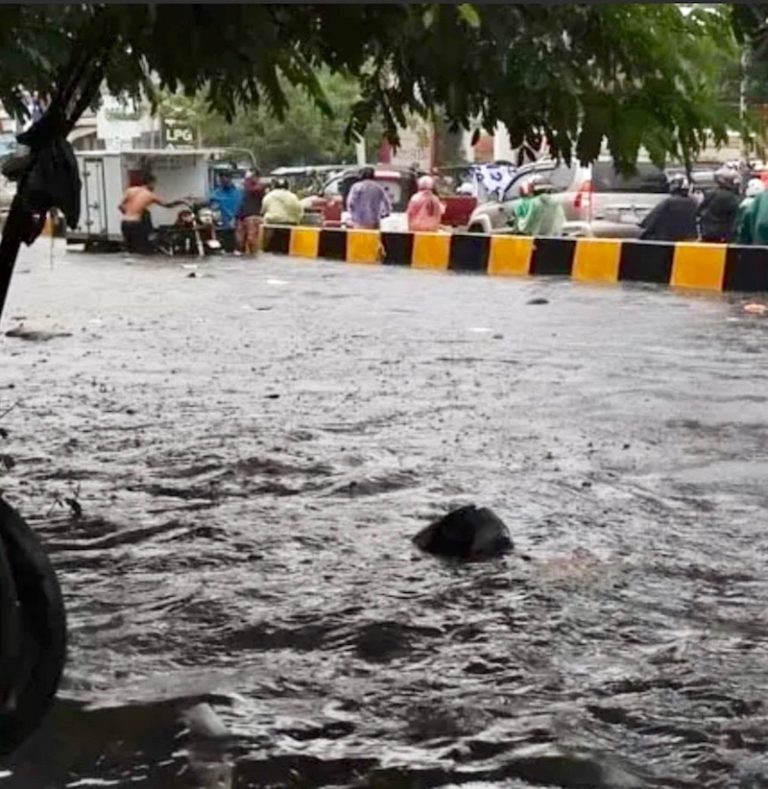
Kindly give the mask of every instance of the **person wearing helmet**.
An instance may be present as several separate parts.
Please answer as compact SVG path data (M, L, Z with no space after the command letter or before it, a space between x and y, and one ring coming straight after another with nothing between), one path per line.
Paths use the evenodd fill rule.
M520 234L530 236L561 236L565 220L565 216L562 204L552 197L553 186L541 176L534 176L529 183L528 187L532 195L527 213L516 220L516 229Z
M303 213L303 209L299 198L290 190L287 180L283 178L277 178L272 181L272 187L262 199L262 211L264 223L268 225L296 225L300 223Z
M721 243L729 243L733 239L736 228L736 221L740 203L738 194L739 184L739 177L737 172L726 166L716 171L714 176L716 187L706 195L699 208L698 214L701 240L706 242Z
M736 242L742 244L768 245L768 194L764 183L758 178L753 178L747 183L746 196L740 207L737 221Z
M417 184L418 190L411 198L408 204L407 211L408 229L412 232L435 232L439 229L441 217L445 210L445 206L436 195L434 180L431 176L426 175L419 178Z
M690 182L684 174L680 173L669 176L668 183L670 195L654 207L650 213L640 222L641 232L640 239L670 242L686 241L698 239L697 216L698 204L694 198L690 196Z

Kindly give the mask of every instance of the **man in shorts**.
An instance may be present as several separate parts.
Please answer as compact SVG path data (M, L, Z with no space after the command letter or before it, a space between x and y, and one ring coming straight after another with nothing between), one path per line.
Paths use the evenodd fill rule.
M141 185L129 187L125 193L119 209L124 216L121 226L122 233L127 251L132 254L151 255L155 250L150 238L152 227L150 209L153 204L168 208L172 208L184 204L184 201L165 202L154 193L155 178L151 175L146 177Z

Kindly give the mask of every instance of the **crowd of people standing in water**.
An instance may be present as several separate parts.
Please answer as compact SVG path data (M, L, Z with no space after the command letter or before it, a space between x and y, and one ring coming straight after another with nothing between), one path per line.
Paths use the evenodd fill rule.
M685 174L675 174L669 177L669 194L640 223L640 239L670 242L696 241L768 246L768 191L760 178L750 178L746 184L737 171L723 166L714 175L715 187L699 200L692 194L690 181ZM299 225L303 216L302 204L285 179L273 179L267 186L256 171L251 172L240 187L235 184L232 172L220 172L218 184L209 197L219 210L221 228L235 231L236 252L255 256L260 248L262 225ZM535 176L526 183L513 207L512 221L516 233L529 236L556 236L562 234L565 221L564 209L552 194L552 187L540 177ZM376 178L374 168L363 167L342 193L347 227L376 230L393 210L386 190ZM154 182L150 175L142 185L128 188L120 208L124 216L122 230L127 250L141 254L152 254L150 207L154 205L171 208L185 201L165 201L154 192ZM413 232L435 232L440 230L445 206L437 194L434 179L423 174L416 182L417 187L406 207L407 229Z
M291 190L287 179L277 178L265 184L255 169L244 180L241 187L235 183L232 172L223 171L218 174L218 183L210 195L210 204L219 210L219 228L235 232L235 250L241 254L256 255L260 247L262 225L299 225L304 213L300 198ZM184 205L184 200L167 201L156 194L154 177L147 175L142 184L127 189L119 209L123 213L122 232L127 251L138 254L153 254L153 229L150 212L153 205L168 208ZM377 181L373 167L362 167L343 198L349 227L360 229L379 229L382 221L392 212L391 201L384 187ZM409 230L423 232L438 231L445 207L436 194L434 180L428 175L418 179L416 193L410 198L406 213Z
M677 174L670 177L669 186L670 195L655 207L641 223L641 239L672 242L697 241L712 243L732 243L746 245L768 245L768 193L762 180L756 177L750 178L744 187L742 178L736 170L725 166L714 173L715 187L699 201L691 193L691 183L685 174Z
M268 186L263 183L258 172L254 170L244 179L242 187L236 184L232 172L224 171L219 173L217 186L210 193L210 204L218 209L219 217L218 228L235 232L235 250L241 254L256 255L259 249L262 223L296 225L301 221L303 211L300 200L289 188L288 182L283 179L273 179ZM142 184L128 188L119 207L123 217L121 229L126 248L129 252L137 254L150 254L154 253L153 230L150 211L153 205L169 208L185 205L185 200L166 201L154 192L155 180L151 175L146 175Z

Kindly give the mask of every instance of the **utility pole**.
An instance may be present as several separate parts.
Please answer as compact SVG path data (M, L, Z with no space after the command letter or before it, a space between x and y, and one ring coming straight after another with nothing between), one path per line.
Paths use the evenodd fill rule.
M742 46L740 65L741 64L740 96L739 99L740 135L742 146L742 157L745 162L748 161L749 154L746 130L747 120L747 111L748 71L750 63L750 50L749 43L745 42Z

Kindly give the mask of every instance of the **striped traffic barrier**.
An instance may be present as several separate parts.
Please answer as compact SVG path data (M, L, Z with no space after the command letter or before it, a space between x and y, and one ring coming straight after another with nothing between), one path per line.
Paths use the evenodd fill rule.
M264 227L264 251L312 259L326 259L358 264L377 264L446 271L480 273L496 276L562 276L585 282L644 282L697 290L749 292L768 291L768 247L760 247L689 242L679 243L583 238L536 238L507 235L391 232L278 226Z

